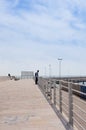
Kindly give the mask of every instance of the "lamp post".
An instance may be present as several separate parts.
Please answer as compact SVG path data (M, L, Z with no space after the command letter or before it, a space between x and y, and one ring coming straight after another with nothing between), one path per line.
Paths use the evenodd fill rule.
M61 64L62 58L58 58L59 64L59 77L61 80Z
M51 64L49 64L49 78L51 78Z
M45 69L44 75L46 78L46 66Z

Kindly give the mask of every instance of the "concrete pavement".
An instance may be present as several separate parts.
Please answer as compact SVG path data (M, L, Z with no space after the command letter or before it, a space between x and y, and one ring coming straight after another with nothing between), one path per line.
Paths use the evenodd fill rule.
M15 81L11 80L11 81L0 82L0 130L65 130L65 128L62 123L53 110L43 95L39 89L37 85L35 85L33 80L31 79L26 80L26 79L24 80Z

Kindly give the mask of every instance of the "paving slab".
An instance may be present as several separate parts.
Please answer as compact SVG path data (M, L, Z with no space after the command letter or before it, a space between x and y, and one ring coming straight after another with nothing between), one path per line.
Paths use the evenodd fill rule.
M41 92L37 85L36 86L33 79L23 79L25 80L12 81L14 80L10 81L0 82L0 130L65 130L65 128L64 126L49 104L42 93Z

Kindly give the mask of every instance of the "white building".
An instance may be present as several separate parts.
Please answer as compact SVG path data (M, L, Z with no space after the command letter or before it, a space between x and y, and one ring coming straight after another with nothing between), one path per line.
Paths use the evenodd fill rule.
M34 78L34 72L32 71L21 71L21 79L30 79Z

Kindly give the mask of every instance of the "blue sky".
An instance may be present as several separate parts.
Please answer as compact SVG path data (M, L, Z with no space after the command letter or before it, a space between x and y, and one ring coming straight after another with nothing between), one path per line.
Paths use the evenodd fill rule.
M62 58L63 59L61 65L62 75L86 75L86 1L84 0L30 0L0 0L0 75L8 75L6 74L10 73L13 75L20 75L21 70L29 70L36 71L38 68L40 71L40 75L49 75L49 65L51 65L51 75L56 75L56 77L59 73L59 65L58 58Z

